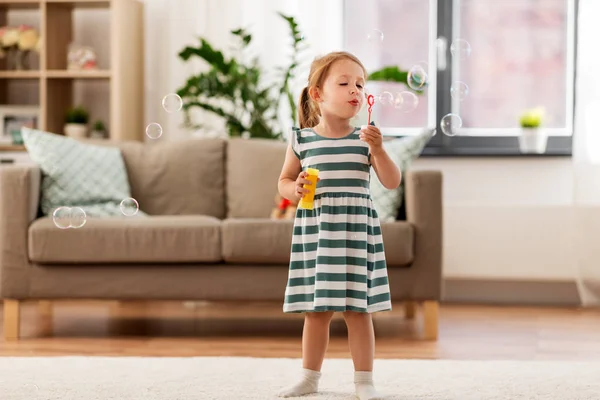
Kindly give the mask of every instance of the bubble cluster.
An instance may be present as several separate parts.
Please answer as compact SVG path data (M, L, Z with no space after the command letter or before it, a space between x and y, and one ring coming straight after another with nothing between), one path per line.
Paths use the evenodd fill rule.
M58 208L54 210L53 215L53 221L56 227L63 229L67 229L71 228L76 229L83 227L87 221L87 216L85 212L82 208L78 207L68 207L64 206Z
M455 113L449 113L442 118L440 122L440 126L442 133L448 136L454 136L459 133L463 125L462 117ZM471 54L472 49L470 43L463 39L455 39L450 46L450 52L453 57L462 60L467 59ZM456 80L452 83L450 89L450 94L453 99L462 102L469 96L469 88L466 82Z
M409 91L405 91L397 92L395 95L388 91L385 91L378 95L374 95L375 101L382 106L388 107L393 107L398 110L406 113L414 111L417 107L419 103L418 97L413 93Z

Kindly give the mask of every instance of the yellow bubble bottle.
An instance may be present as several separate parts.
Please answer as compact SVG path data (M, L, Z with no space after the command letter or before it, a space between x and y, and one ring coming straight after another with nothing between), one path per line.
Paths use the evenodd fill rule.
M311 192L305 194L301 199L299 203L299 207L305 209L312 210L314 207L314 198L316 189L317 181L319 170L312 168L307 168L306 172L309 174L306 178L312 184L303 186Z

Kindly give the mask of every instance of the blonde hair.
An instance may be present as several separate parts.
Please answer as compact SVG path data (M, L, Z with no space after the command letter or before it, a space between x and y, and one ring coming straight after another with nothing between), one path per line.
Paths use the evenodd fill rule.
M300 128L310 128L316 126L319 122L321 114L317 103L309 96L309 89L312 87L322 87L331 67L336 61L346 59L357 63L363 70L366 78L367 74L366 69L359 59L351 53L341 51L339 52L332 52L316 59L312 62L308 78L308 84L302 91L300 96L298 113Z

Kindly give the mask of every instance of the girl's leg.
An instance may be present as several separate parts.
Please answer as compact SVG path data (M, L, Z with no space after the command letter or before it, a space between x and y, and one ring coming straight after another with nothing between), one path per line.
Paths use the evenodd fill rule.
M330 322L334 312L311 312L305 314L302 343L303 367L303 377L298 383L279 392L279 397L294 397L317 392L319 379L321 375L320 371L329 341Z
M313 312L311 313L306 313L304 322L302 344L303 364L303 368L320 372L329 341L330 329L330 323L334 313L332 312Z
M371 315L367 313L363 313L347 311L344 316L348 330L349 347L353 361L355 372L354 378L356 393L360 400L374 400L380 398L374 387L372 376L374 358L375 340L374 330Z

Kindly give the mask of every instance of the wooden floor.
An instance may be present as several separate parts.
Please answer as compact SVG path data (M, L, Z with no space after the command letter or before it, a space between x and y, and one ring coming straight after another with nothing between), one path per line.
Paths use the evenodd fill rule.
M36 302L26 302L22 308L21 339L16 342L0 342L0 356L47 356L70 355L136 356L241 356L264 357L301 357L302 314L282 314L279 304L186 304L174 302L155 303L73 302L54 302L52 317L43 317ZM475 306L442 304L440 308L439 339L434 342L419 339L421 320L419 311L413 320L404 319L402 306L395 306L392 312L376 314L375 322L377 339L376 358L473 359L545 360L549 359L570 360L600 359L600 310ZM349 358L345 326L340 314L332 323L328 358ZM51 325L53 332L48 334Z

